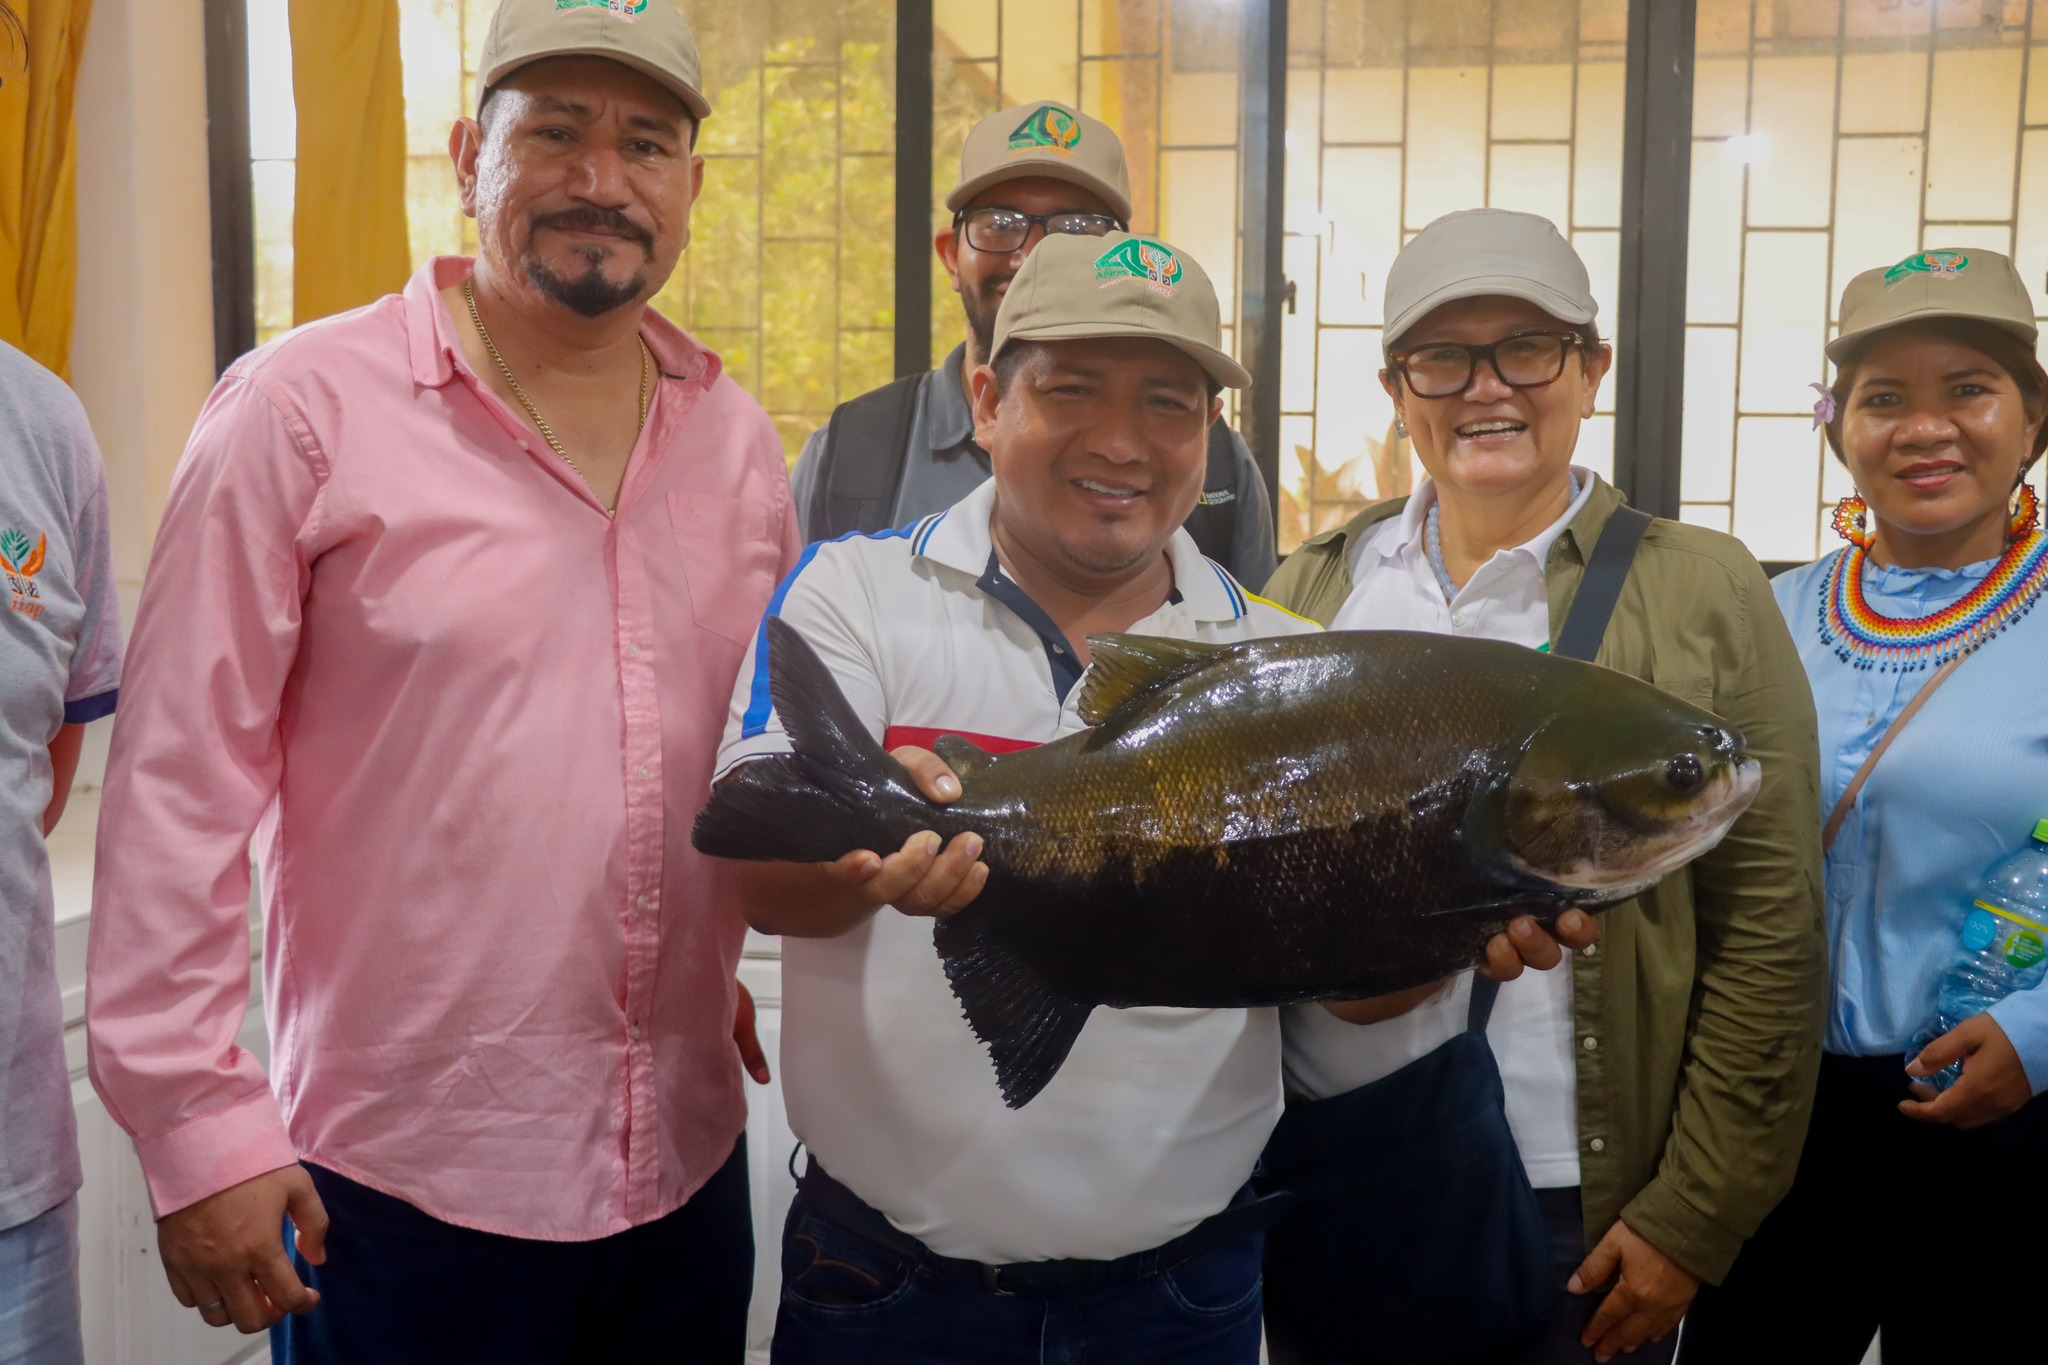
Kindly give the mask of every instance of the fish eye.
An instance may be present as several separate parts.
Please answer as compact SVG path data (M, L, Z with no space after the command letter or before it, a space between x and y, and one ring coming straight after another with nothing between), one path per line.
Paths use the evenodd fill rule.
M1704 768L1697 756L1691 753L1681 753L1670 760L1666 770L1666 781L1672 789L1683 795L1689 795L1698 791L1704 786L1706 778Z

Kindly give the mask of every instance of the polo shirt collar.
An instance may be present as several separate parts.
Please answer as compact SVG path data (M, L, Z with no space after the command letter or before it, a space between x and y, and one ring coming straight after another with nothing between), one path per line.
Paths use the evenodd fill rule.
M963 341L949 353L926 390L926 424L930 449L935 452L949 451L972 441L973 435L973 415L963 389L965 346Z
M990 527L996 496L996 482L990 478L945 512L911 527L912 554L980 580L994 552ZM1222 568L1204 556L1185 529L1176 531L1166 548L1180 605L1198 623L1241 619L1248 611L1245 593Z
M402 291L410 360L415 382L423 387L440 388L467 367L461 355L459 334L439 291L461 282L474 268L473 257L445 256L430 259L413 274ZM722 374L722 360L651 307L644 311L640 331L664 380L679 381L706 388Z
M1411 554L1426 555L1424 542L1427 515L1438 499L1433 480L1425 478L1414 490L1398 517L1394 531L1376 546L1383 560L1392 561ZM1526 556L1539 568L1545 565L1551 547L1583 507L1598 480L1596 475L1584 467L1572 466L1581 487L1558 519L1528 541L1507 551L1512 555Z

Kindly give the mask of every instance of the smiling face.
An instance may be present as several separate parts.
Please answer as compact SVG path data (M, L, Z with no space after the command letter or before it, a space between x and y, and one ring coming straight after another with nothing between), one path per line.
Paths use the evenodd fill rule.
M1428 474L1442 486L1479 495L1537 494L1566 475L1582 421L1592 415L1598 387L1612 360L1605 344L1588 356L1581 344L1569 348L1560 377L1545 386L1519 389L1508 386L1490 364L1479 362L1463 392L1440 398L1419 398L1389 370L1380 377L1409 433L1415 451ZM1435 344L1488 345L1525 333L1575 331L1530 302L1504 296L1483 296L1444 303L1411 328L1398 344L1409 349Z
M963 227L949 227L935 236L935 249L963 303L975 344L975 356L985 359L992 348L994 326L1004 293L1031 251L1044 237L1044 228L1034 225L1020 248L1011 252L983 252L966 243ZM1046 177L1026 177L994 184L970 201L963 212L989 207L1006 208L1035 217L1064 213L1084 213L1114 216L1099 197L1080 186Z
M1059 568L1077 580L1116 579L1157 556L1196 504L1205 465L1207 429L1221 409L1221 398L1211 399L1206 373L1188 354L1164 342L1144 337L1024 343L1005 385L987 365L974 372L976 439L990 454L997 491L997 517L1005 534L1040 563Z
M588 318L649 298L665 284L689 238L690 209L701 186L703 161L690 150L695 124L680 100L664 86L617 62L591 57L559 57L535 62L512 73L492 92L482 123L463 119L451 139L465 211L478 221L480 252L508 275L522 275L546 296Z
M1913 542L1954 542L1961 562L1987 557L2003 544L2008 502L2041 424L2010 373L1989 356L1955 339L1909 326L1880 335L1856 361L1840 421L1841 452L1858 490L1877 520L1878 554L1884 562L1911 565L1927 561Z

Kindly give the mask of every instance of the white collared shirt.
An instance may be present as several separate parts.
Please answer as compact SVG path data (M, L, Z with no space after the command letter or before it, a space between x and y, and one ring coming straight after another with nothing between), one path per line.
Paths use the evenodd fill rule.
M1580 492L1556 521L1523 545L1495 552L1447 603L1427 556L1425 518L1437 495L1432 481L1421 483L1400 516L1377 523L1351 548L1352 592L1330 623L1331 629L1401 629L1548 646L1550 627L1545 568L1550 548L1591 494L1596 476L1575 466ZM1507 1118L1532 1183L1541 1188L1579 1184L1570 963L1550 972L1528 972L1502 988L1487 1032L1505 1084ZM1286 1080L1290 1090L1318 1099L1340 1094L1380 1078L1429 1053L1463 1029L1471 994L1468 974L1443 995L1398 1018L1370 1026L1347 1025L1317 1004L1289 1008L1282 1013Z
M826 1171L940 1254L994 1263L1061 1258L1110 1259L1163 1244L1224 1207L1248 1178L1280 1110L1279 1033L1275 1010L1097 1009L1055 1079L1024 1109L1004 1107L987 1054L969 1030L932 946L932 921L885 911L837 939L784 939L781 1074L792 1127ZM769 605L813 644L868 727L887 747L961 733L996 753L1034 745L1085 728L1075 713L1078 674L1063 641L995 563L989 527L997 486L991 480L954 506L907 529L812 545ZM1131 631L1218 643L1313 631L1314 625L1247 593L1178 531L1169 546L1174 597ZM790 748L768 697L757 644L741 669L719 769Z

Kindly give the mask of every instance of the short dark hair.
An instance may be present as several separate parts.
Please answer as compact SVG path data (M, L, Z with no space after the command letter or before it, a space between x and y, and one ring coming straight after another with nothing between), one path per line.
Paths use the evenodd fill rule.
M1012 378L1029 356L1042 348L1041 342L1021 341L1003 349L991 363L996 379L996 390L999 397L1007 394ZM1212 401L1221 393L1221 384L1204 368L1203 372L1207 398Z
M488 88L478 108L477 121L487 134L490 130L492 108L503 86L502 82ZM688 144L693 151L697 143L701 124L695 114L685 106L685 112L689 127ZM4 7L4 0L0 0L0 7Z
M1836 415L1823 427L1829 446L1837 459L1847 464L1840 440L1843 416L1861 364L1878 341L1908 331L1962 345L1983 355L2008 375L2020 392L2028 421L2042 423L2022 467L2023 476L2048 448L2048 391L2048 376L2031 346L2015 334L1985 320L1962 317L1938 317L1902 323L1871 334L1859 340L1839 364L1831 392Z

